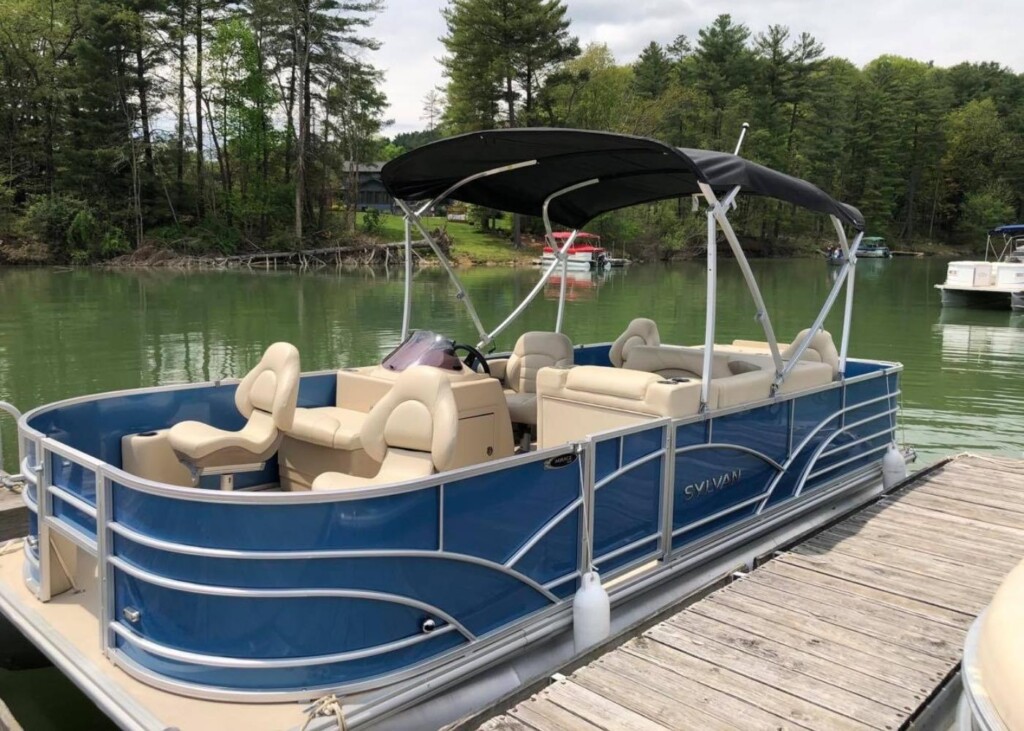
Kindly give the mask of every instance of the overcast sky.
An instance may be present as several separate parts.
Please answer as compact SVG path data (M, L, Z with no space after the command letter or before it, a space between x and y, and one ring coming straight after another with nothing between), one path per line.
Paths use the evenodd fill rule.
M1020 40L1022 0L731 0L567 0L572 30L583 46L591 42L606 43L620 63L634 61L640 50L652 40L666 44L682 33L692 38L719 13L729 13L756 33L773 23L788 25L794 34L807 30L825 45L828 54L845 57L860 65L884 53L898 54L946 66L962 61L997 61L1018 71L1024 70L1024 44ZM422 98L431 87L445 84L438 59L444 51L439 39L446 31L440 12L445 0L386 0L388 6L375 23L373 33L384 45L372 56L374 64L386 71L386 92L391 105L388 115L395 123L386 134L422 129Z

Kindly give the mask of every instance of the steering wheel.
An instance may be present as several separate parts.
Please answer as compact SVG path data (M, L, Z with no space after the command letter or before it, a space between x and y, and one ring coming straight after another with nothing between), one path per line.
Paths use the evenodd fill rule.
M468 344L461 343L457 343L453 345L453 350L456 354L463 350L467 355L463 358L463 362L467 367L476 372L481 372L488 376L492 375L485 356L475 347Z

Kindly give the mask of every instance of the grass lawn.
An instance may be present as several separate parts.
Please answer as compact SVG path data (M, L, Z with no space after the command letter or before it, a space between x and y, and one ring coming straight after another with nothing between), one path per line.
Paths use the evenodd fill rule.
M508 239L486 232L481 231L469 223L447 221L445 217L424 217L422 222L430 230L446 227L453 243L452 256L453 260L468 260L474 263L497 263L528 262L536 256L536 252L527 249L520 251L513 249ZM404 241L404 222L401 215L383 214L381 220L383 228L379 238L390 243ZM510 224L507 220L497 221L497 227L507 229ZM357 213L357 222L361 227L364 213ZM414 230L413 235L414 240L419 238Z

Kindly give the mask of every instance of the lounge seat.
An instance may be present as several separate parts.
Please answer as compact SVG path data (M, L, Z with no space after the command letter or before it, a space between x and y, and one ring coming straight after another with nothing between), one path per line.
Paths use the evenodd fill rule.
M501 359L490 362L492 374L502 379L505 386L505 397L512 423L532 426L537 424L537 373L544 367L565 367L573 364L573 347L568 337L559 333L535 331L525 333L518 339L512 354L506 361Z
M428 476L447 468L454 457L458 428L458 411L454 395L446 374L439 369L427 366L415 366L403 372L396 381L393 388L372 408L361 427L360 436L362 447L371 458L380 463L380 470L372 477L363 477L337 472L326 472L314 478L312 490L342 489L405 481Z
M635 370L595 366L577 366L570 369L544 368L538 375L539 409L538 447L545 448L584 438L588 435L604 430L634 425L664 417L681 418L699 413L701 386L699 379L672 381L655 374Z
M704 366L704 349L695 347L660 345L637 345L629 351L627 359L623 363L622 368L658 374L663 377L701 378ZM729 369L729 354L716 350L712 356L712 378L720 378L732 375Z
M275 453L284 433L291 428L296 408L300 376L300 362L298 350L289 343L279 342L271 345L265 352L257 366L246 375L236 389L235 406L248 422L238 431L223 430L201 422L187 421L175 425L168 431L168 441L178 459L190 469L195 485L201 475L211 471L229 476L232 471L249 471L258 468ZM222 488L230 489L231 483L229 477L222 479Z
M654 321L646 318L636 318L630 322L626 329L613 343L609 352L609 358L613 366L619 368L625 367L624 363L629 360L631 352L636 346L657 346L661 344L660 336L657 325ZM645 370L640 367L634 370Z

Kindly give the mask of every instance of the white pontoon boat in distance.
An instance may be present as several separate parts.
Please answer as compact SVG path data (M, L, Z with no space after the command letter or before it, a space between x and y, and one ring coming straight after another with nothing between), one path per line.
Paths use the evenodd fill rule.
M1024 310L1024 224L998 226L987 233L985 261L957 261L948 263L946 282L935 286L941 291L942 305L954 307L978 307L1004 309L1008 306L1015 310ZM993 240L993 234L1003 237L1001 250Z
M431 729L456 720L556 671L581 652L872 498L903 462L895 446L901 364L848 357L856 253L865 227L860 213L807 183L725 153L674 148L652 139L575 130L515 129L468 134L420 147L385 165L382 178L407 218L435 250L480 337L476 347L412 328L411 244L407 238L403 341L382 363L300 375L300 354L288 343L276 343L242 381L177 385L85 396L38 407L19 419L19 447L31 532L21 551L0 556L0 611L124 729L296 729L307 719L299 700L313 702L310 729L359 728ZM634 204L693 195L707 203L707 316L703 343L667 345L654 322L638 316L613 343L575 346L563 330L568 237L530 295L490 332L419 216L447 198L539 217L578 229L599 214ZM780 342L728 213L740 193L768 196L829 217L846 259L816 318L788 344ZM716 345L717 235L722 232L742 272L765 340ZM559 268L563 285L553 332L525 332L507 357L481 354L521 314ZM846 285L845 316L839 345L821 326ZM516 431L528 447L516 452Z

